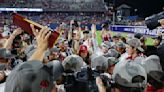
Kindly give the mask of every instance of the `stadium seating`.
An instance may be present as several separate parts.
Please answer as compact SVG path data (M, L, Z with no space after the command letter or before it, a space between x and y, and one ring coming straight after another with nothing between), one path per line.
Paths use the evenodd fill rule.
M84 1L78 0L70 0L72 1L66 0L59 0L61 1L57 0L4 0L6 1L1 1L0 3L0 7L12 7L17 8L15 7L24 8L36 8L51 9L54 11L98 11L96 12L101 11L106 11L105 5L103 1L104 0L82 0Z

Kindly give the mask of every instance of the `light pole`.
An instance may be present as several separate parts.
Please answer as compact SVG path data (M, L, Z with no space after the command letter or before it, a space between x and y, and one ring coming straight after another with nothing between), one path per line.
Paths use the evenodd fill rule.
M137 14L138 9L134 9L135 13L136 16Z
M135 15L137 17L137 13L138 9L134 9ZM135 24L136 22L136 20L138 19L135 19Z
M117 0L113 0L113 25L115 25L115 1Z

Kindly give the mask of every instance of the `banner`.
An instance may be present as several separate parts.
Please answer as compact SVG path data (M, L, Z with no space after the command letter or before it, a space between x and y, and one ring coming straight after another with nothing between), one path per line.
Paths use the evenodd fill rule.
M112 25L114 26L110 26L110 30L118 32L122 32L133 33L140 33L144 35L149 35L154 36L158 35L158 32L163 32L164 30L164 28L158 28L153 30L149 30L146 26L126 26L116 25Z

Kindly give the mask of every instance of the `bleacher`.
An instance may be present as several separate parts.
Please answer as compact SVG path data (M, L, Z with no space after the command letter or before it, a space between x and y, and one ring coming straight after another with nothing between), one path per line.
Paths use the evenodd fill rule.
M93 11L97 12L102 11L106 11L105 4L103 1L104 0L5 0L0 2L0 7L3 8L5 7L10 8L42 8L46 10L53 11L90 11L94 12Z

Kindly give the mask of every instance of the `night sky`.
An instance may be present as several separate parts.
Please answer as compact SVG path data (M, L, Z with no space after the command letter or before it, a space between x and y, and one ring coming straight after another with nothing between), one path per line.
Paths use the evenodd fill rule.
M164 6L164 0L115 0L116 7L117 6L118 6L122 4L126 4L132 7L133 8L132 11L136 8L138 11L136 12L137 14L138 15L142 17L146 17L151 15L155 13L161 12ZM112 2L112 0L104 0L107 1Z

